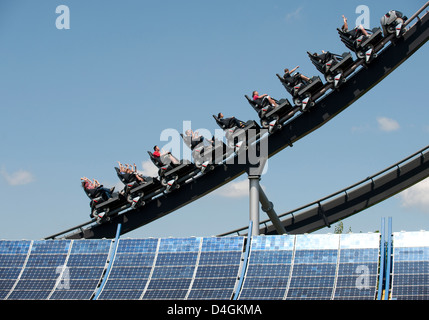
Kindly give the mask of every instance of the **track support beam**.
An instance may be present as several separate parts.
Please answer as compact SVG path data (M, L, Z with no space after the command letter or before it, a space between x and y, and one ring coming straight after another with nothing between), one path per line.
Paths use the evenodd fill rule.
M266 212L276 230L279 235L286 234L288 234L287 233L278 216L275 210L274 211L274 206L272 202L268 199L265 193L261 187L259 185L259 200L261 204L262 208L263 211Z

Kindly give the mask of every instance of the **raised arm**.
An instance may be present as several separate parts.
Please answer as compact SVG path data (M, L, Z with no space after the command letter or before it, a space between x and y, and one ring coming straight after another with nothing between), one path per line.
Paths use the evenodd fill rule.
M344 25L344 29L347 30L348 30L348 26L347 19L343 14L342 16Z
M291 70L290 69L290 74L291 74L296 71L299 67L300 66L296 66L296 67Z

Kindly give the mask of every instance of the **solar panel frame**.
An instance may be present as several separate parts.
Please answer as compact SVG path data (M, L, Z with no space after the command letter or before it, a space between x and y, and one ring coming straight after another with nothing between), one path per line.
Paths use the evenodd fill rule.
M146 287L140 299L144 300L157 299L186 299L189 289L192 285L202 245L202 238L193 237L191 238L166 238L160 239L159 247L157 251L157 257L153 269Z
M380 246L381 234L377 233L365 234L360 233L358 234L341 234L340 239L340 250L336 284L333 299L338 300L374 300L378 290L377 285L379 274Z
M394 245L392 255L392 271L390 291L392 299L401 300L429 300L429 232L425 231L419 231L417 232L397 232L393 233L393 243Z
M319 235L296 235L294 252L289 285L283 298L287 300L330 300L334 291L340 243L339 235L321 234Z

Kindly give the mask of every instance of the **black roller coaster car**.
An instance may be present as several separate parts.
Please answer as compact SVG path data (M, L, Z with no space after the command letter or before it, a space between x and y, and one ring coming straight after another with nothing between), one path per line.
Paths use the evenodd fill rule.
M91 209L90 216L91 219L95 219L97 223L101 223L107 221L119 212L131 206L122 193L118 192L112 192L112 196L108 198L100 189L101 187L90 190L84 189L85 192L90 199L90 205L89 203Z
M323 74L325 78L328 83L333 83L334 87L337 88L346 80L344 76L344 71L348 70L354 63L352 55L348 52L346 52L341 55L335 54L328 51L321 54L307 52L310 59L317 69L317 70Z
M196 140L189 135L185 135L181 134L181 136L187 146L191 149L194 162L195 166L201 170L201 172L205 172L207 170L212 170L219 163L226 159L230 155L234 152L234 149L230 147L223 142L213 137L212 141L208 143L204 141L204 137L200 137Z
M121 172L119 168L115 167L115 169L119 178L124 184L123 193L126 199L133 209L142 206L154 196L162 192L164 187L157 178L149 177L143 177L145 181L140 181L136 178L135 174Z
M404 24L404 22L408 20L407 16L405 16L402 12L395 10L391 10L381 17L380 22L382 26L384 35L386 37L390 35L391 34L395 34L395 38L400 38L405 32L406 30Z
M185 181L199 173L201 171L193 163L187 160L182 160L177 164L169 163L159 157L155 157L152 152L148 151L151 160L155 165L158 169L158 173L160 180L161 184L166 187L166 192L170 192L174 189L178 189Z
M313 76L308 82L299 80L294 83L289 83L282 77L278 74L276 74L288 93L292 95L294 104L299 107L301 107L301 111L306 111L309 106L314 106L315 102L313 97L325 87L323 83L319 76ZM292 77L296 78L296 74Z
M282 123L293 116L295 114L294 109L290 102L286 99L282 99L278 101L274 99L278 106L275 107L271 106L267 100L263 100L262 104L261 104L245 95L245 97L249 103L257 113L259 117L262 128L268 129L270 133L282 127Z
M365 63L370 63L373 59L377 57L377 52L373 49L380 44L383 40L383 34L381 28L375 28L371 31L367 29L367 32L370 32L369 36L360 33L355 31L356 30L347 31L337 28L340 37L342 42L346 45L346 47L356 53L356 56L360 59L365 59Z
M217 116L213 115L213 117L220 128L224 130L225 136L227 142L227 146L236 152L238 152L244 144L244 147L255 141L259 138L261 132L261 128L257 122L253 120L250 120L244 123L241 127L235 126L229 126L222 122Z

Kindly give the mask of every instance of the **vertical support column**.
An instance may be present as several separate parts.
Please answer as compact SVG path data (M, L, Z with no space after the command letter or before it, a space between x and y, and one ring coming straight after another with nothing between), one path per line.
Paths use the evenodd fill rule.
M390 282L391 267L392 253L392 218L388 216L388 224L387 245L386 263L385 274L385 285L384 296L384 300L389 300Z
M249 236L259 235L259 192L260 188L259 184L260 176L258 175L248 175L249 185L249 217L252 224L252 232Z
M259 182L265 166L268 159L268 147L266 143L266 138L263 141L256 145L252 145L248 150L248 163L251 164L247 170L248 177L249 183L249 210L250 220L252 223L252 232L251 236L255 236L259 235L259 225L260 221L259 212L259 201L260 187ZM260 155L258 158L256 155L258 150Z
M381 224L381 229L380 250L380 255L379 280L378 289L377 300L382 300L383 296L382 294L383 292L383 285L385 269L385 259L386 255L385 238L385 219L386 218L382 217Z

